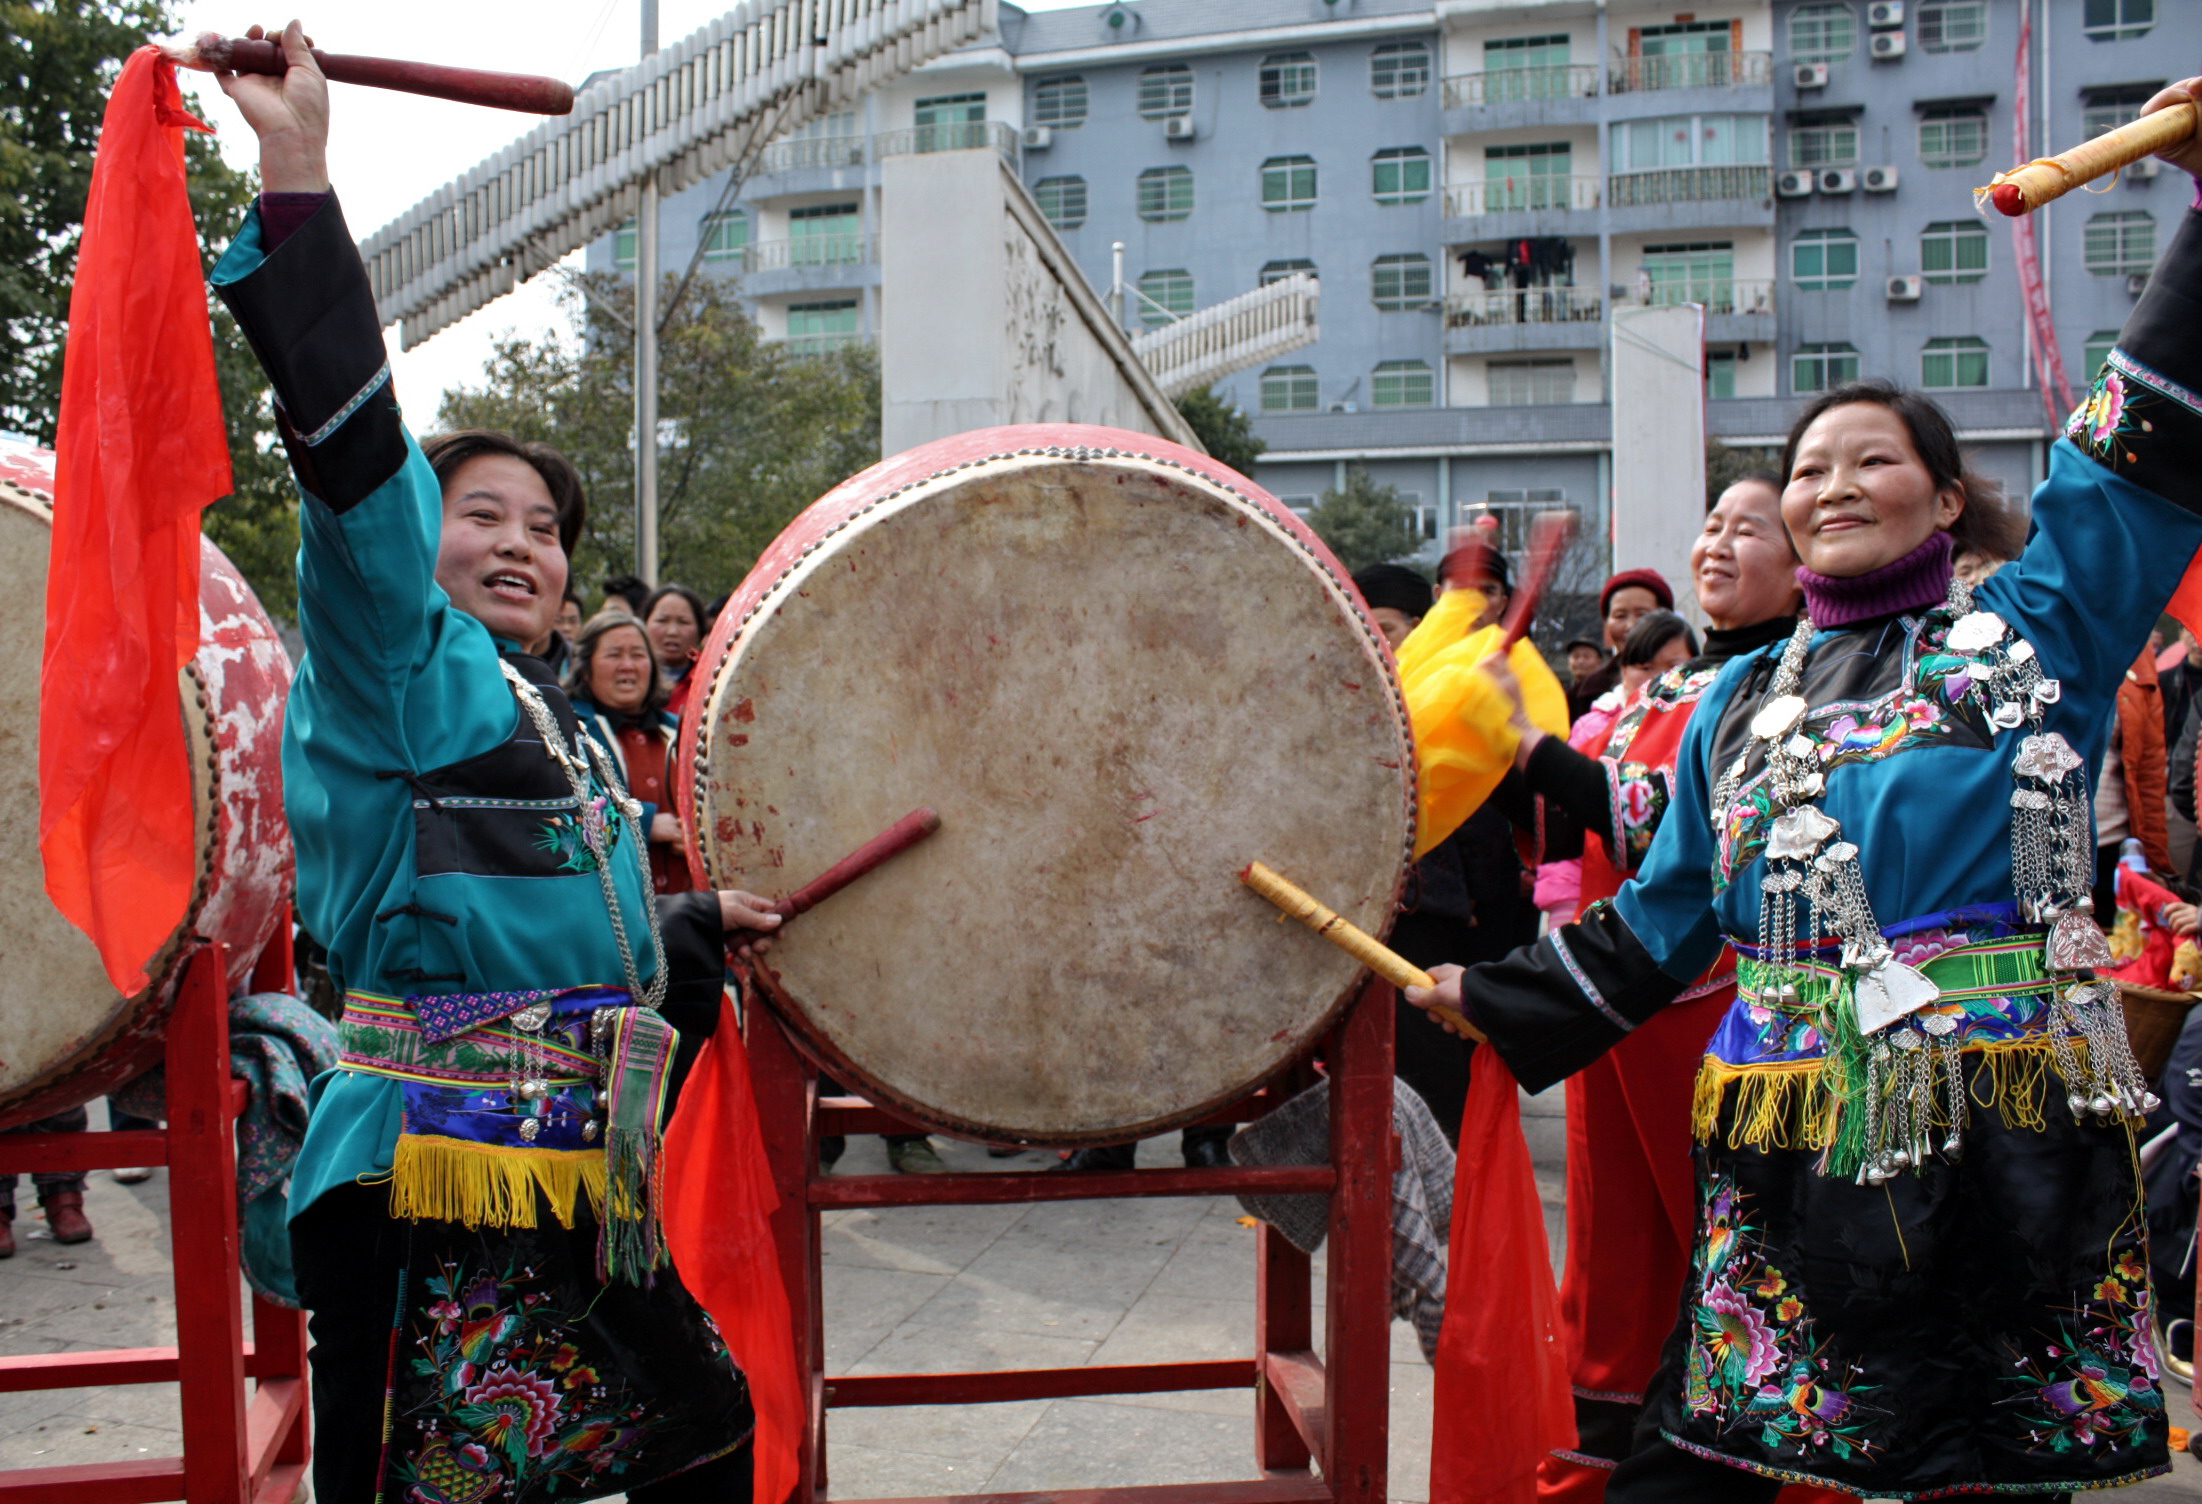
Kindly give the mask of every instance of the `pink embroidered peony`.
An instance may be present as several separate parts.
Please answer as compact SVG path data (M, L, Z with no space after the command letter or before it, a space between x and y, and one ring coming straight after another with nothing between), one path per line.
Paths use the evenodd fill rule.
M548 1379L501 1365L490 1370L479 1383L464 1391L465 1402L488 1413L478 1433L510 1454L515 1433L524 1437L525 1454L532 1457L544 1456L552 1447L560 1401L556 1388Z
M1724 1281L1706 1292L1698 1319L1709 1351L1735 1382L1754 1386L1780 1367L1780 1355L1765 1317Z

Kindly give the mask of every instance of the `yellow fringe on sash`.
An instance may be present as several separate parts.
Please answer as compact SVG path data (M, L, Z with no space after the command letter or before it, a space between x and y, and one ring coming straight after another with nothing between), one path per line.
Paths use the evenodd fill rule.
M1826 1059L1738 1066L1707 1055L1695 1080L1691 1126L1699 1144L1713 1141L1732 1092L1734 1105L1725 1140L1727 1148L1826 1150L1834 1139L1840 1100L1831 1085ZM1994 1110L2011 1127L2043 1131L2052 1074L2062 1079L2054 1052L2045 1035L1966 1049L1963 1055L1980 1059L1967 1093L1976 1106ZM1937 1090L1930 1119L1938 1130L1949 1128L1943 1094ZM2086 1041L2073 1038L2068 1045L2083 1071L2089 1061Z
M436 1136L403 1135L397 1140L391 1176L391 1215L406 1219L424 1218L460 1223L467 1227L536 1228L538 1192L542 1192L562 1226L571 1229L577 1197L586 1192L592 1211L602 1219L607 1190L604 1150L551 1150L484 1144Z

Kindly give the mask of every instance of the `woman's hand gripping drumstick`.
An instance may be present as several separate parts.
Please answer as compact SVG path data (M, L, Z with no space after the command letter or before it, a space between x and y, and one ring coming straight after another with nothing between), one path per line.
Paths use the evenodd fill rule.
M1987 187L1975 191L1977 200L1985 198L2006 216L2020 216L2152 154L2190 174L2202 179L2202 134L2198 134L2198 119L2202 119L2202 78L2190 78L2164 88L2147 101L2136 120L2060 154L1997 175Z
M220 88L236 103L259 140L262 190L269 193L327 193L331 186L325 157L330 128L327 83L300 22L294 20L278 34L270 35L257 25L249 29L248 38L278 41L289 67L279 75L222 73L216 75Z
M1423 971L1258 861L1240 872L1240 882L1323 938L1349 953L1374 973L1401 989L1409 1002L1423 1008L1452 1033L1479 1041L1484 1038L1462 1011L1459 979L1462 969L1456 966L1440 966L1435 974Z

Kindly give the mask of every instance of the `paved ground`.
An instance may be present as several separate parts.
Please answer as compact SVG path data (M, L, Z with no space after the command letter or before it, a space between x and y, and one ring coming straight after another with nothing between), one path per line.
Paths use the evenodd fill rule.
M1252 1344L1252 1233L1229 1198L833 1213L825 1225L830 1371L928 1371L1246 1356ZM849 1499L1219 1480L1253 1476L1249 1395L1220 1393L832 1413L829 1445L834 1497ZM97 1174L86 1201L100 1240L74 1249L53 1244L32 1213L17 1224L24 1252L0 1266L0 1354L172 1343L174 1307L166 1256L166 1175L132 1188ZM179 1447L174 1386L140 1386L0 1397L0 1469L174 1453ZM1394 1326L1392 1496L1424 1501L1432 1383L1409 1331ZM1556 1236L1562 1149L1558 1093L1528 1106L1533 1148ZM2180 1454L2173 1476L2117 1495L2140 1504L2202 1499L2202 1467ZM855 1139L840 1167L852 1173L886 1169L881 1142ZM959 1170L995 1167L976 1146L943 1144L944 1157ZM1142 1147L1143 1165L1178 1163L1175 1138ZM2175 1408L2184 1419L2185 1390L2173 1389Z

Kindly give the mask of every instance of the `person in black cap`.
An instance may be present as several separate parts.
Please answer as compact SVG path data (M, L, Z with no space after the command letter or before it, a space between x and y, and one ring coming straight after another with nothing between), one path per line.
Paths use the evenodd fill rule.
M1352 578L1368 607L1373 619L1395 652L1433 604L1434 592L1431 583L1417 571L1399 564L1380 563L1356 572Z

